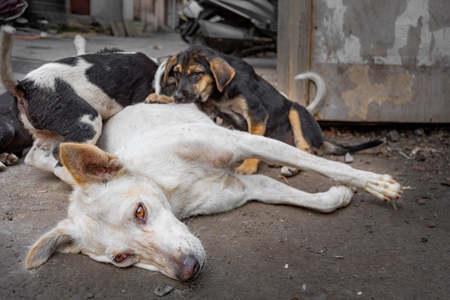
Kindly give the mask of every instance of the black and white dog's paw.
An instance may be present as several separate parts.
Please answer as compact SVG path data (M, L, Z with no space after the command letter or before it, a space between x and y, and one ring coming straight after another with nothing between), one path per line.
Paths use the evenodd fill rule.
M16 164L18 161L19 160L17 156L11 153L1 153L0 156L0 171L2 171L7 168L6 167L6 166L10 166Z

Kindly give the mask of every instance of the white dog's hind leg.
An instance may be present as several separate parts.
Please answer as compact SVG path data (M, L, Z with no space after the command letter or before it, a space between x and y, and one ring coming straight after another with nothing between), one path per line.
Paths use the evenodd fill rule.
M270 204L283 204L303 207L326 213L332 212L339 208L347 206L351 201L353 194L351 188L342 185L330 188L327 192L311 194L291 187L278 181L262 175L241 176L239 178L246 185L245 194L245 200L248 201L254 199L258 201Z
M269 204L282 204L302 207L326 213L331 212L341 207L347 206L351 201L353 194L352 189L343 185L330 188L327 192L311 194L289 186L279 181L263 175L249 175L229 174L228 177L222 177L223 180L208 183L208 188L201 187L201 192L196 193L202 197L194 197L196 200L186 205L185 201L180 205L172 206L174 213L180 218L184 218L195 215L220 213L232 210L243 205L248 202L253 200Z
M253 135L236 132L232 132L232 137L227 137L226 141L223 145L224 148L228 148L233 147L232 151L235 155L234 160L239 161L250 157L257 158L268 162L305 170L313 171L346 185L361 188L383 201L396 199L400 197L402 192L399 184L388 175L383 175L355 169L347 165L329 160L309 154L296 148L275 140Z

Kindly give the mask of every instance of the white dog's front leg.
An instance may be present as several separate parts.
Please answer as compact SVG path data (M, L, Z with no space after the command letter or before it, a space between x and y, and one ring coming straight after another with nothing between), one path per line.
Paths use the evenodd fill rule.
M250 157L258 158L267 162L278 164L301 169L313 171L346 185L361 188L383 201L396 199L400 197L401 193L401 186L389 175L383 175L365 171L357 170L347 165L329 160L309 154L296 148L275 140L258 136L233 132L235 139L234 143L227 143L234 146L235 159L238 161Z

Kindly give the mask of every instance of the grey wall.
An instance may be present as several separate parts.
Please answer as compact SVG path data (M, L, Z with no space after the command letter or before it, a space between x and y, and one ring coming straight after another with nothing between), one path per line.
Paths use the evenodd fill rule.
M450 1L442 0L385 0L371 1L349 0L315 0L312 7L310 1L299 1L304 3L304 15L313 16L312 30L308 32L308 18L304 16L292 15L293 10L283 10L279 19L282 23L289 19L298 21L290 35L291 42L281 35L278 47L282 52L293 47L303 47L303 55L296 57L281 55L279 59L279 65L290 65L293 70L289 76L311 69L323 76L327 84L328 92L324 105L317 115L318 119L339 121L400 122L450 122ZM278 75L285 81L278 86L295 100L305 105L313 95L313 87L309 96L308 85L292 81L283 74L283 68L278 68ZM290 5L295 6L295 0L284 0Z

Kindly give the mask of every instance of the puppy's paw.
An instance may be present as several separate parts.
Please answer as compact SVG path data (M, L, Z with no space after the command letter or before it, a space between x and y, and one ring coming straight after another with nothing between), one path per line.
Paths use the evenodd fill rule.
M364 189L369 193L373 195L379 199L383 201L389 201L397 199L401 197L402 192L400 184L395 181L390 175L379 175L366 181Z
M246 159L241 165L235 168L235 173L243 175L248 175L255 174L257 171L259 160L255 159Z
M153 93L148 96L147 97L144 102L147 103L158 103L162 104L175 102L174 101L174 99L163 95L159 95L155 93Z
M158 103L159 95L155 93L151 93L153 94L148 95L145 100L144 102L147 103Z
M312 150L309 146L309 144L307 147L301 148L301 150L310 154L314 154Z

